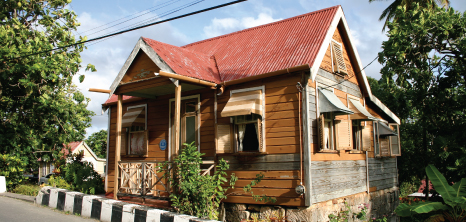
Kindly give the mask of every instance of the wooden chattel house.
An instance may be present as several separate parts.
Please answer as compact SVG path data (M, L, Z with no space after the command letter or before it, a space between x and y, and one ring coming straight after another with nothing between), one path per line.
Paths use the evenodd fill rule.
M399 129L400 120L372 94L341 7L335 6L295 17L178 47L141 37L110 88L110 97L102 106L109 110L108 171L106 190L118 195L166 196L171 188L155 169L161 162L172 160L183 148L182 144L194 142L204 157L207 169L221 158L229 161L230 167L227 174L235 173L239 180L225 202L236 203L263 204L255 201L241 189L261 172L266 176L252 191L257 195L265 194L277 198L276 205L289 206L307 206L345 196L397 188L397 175L396 156L400 156ZM304 194L300 195L294 189L300 185L304 186Z

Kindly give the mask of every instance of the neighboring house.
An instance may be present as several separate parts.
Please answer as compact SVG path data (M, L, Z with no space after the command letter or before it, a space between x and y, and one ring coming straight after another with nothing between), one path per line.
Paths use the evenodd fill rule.
M372 94L341 6L336 6L295 17L178 47L145 38L140 39L110 87L110 97L102 106L109 110L108 171L106 190L116 196L153 196L161 198L167 193L167 188L154 169L162 161L172 160L183 148L181 144L194 142L202 154L206 164L212 164L222 157L230 162L229 174L235 173L239 179L235 188L225 201L228 207L239 204L226 212L232 219L249 216L249 209L260 209L241 205L272 204L253 201L251 196L240 189L262 172L265 178L252 189L255 195L266 195L276 198L278 205L285 209L287 218L292 221L328 221L328 214L341 210L345 200L353 207L365 203L371 203L370 211L375 218L392 212L398 201L398 186L396 156L400 156L399 128L400 120Z
M84 141L78 141L76 142L72 142L68 144L67 143L67 147L71 152L71 154L77 154L81 152L83 152L83 159L81 160L92 163L95 171L101 175L105 177L106 161L104 158L99 158L89 147ZM50 161L46 162L42 161L39 158L40 164L40 175L43 176L53 172L54 168L54 164ZM64 148L64 152L67 156L69 154L68 150Z

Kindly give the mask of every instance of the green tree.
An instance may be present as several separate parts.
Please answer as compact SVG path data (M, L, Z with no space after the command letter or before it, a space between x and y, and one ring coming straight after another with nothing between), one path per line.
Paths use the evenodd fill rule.
M466 102L466 90L465 86L466 74L466 37L466 16L451 9L440 8L426 9L419 4L413 4L411 11L405 7L399 7L395 15L398 19L388 23L388 40L383 43L383 51L379 53L379 62L384 65L381 71L383 80L392 87L398 87L403 90L412 110L406 118L405 122L410 123L408 133L410 145L412 149L411 158L423 159L424 163L416 168L422 168L430 164L436 165L449 181L456 181L466 176L466 147L463 141L466 136ZM413 166L403 169L408 172L417 172ZM400 162L408 161L405 152Z
M90 135L85 141L87 144L99 158L106 158L107 138L107 130L101 130L98 132L96 132Z
M45 1L33 0L20 0L16 1L0 1L0 136L0 153L13 155L20 158L31 167L37 166L36 159L42 156L37 154L50 154L45 152L37 153L37 151L51 151L56 155L61 149L62 144L66 144L72 141L83 140L86 128L90 126L92 112L86 109L89 100L71 84L73 78L81 67L80 53L85 47L81 44L75 44L77 41L72 33L79 25L74 12L65 9L66 5L72 1L66 0ZM51 51L57 47L67 46L75 43L73 47L66 47ZM92 65L88 65L86 69L96 70ZM83 76L79 79L83 81Z
M449 0L395 0L384 10L379 18L379 21L381 21L385 18L385 22L383 27L383 31L384 31L389 21L391 21L395 19L396 13L396 9L400 6L405 7L409 10L413 9L411 8L413 4L413 3L417 3L421 5L422 7L427 8L432 8L437 7L437 4L445 6L449 6L450 2ZM379 0L369 0L369 4L375 1L381 1Z

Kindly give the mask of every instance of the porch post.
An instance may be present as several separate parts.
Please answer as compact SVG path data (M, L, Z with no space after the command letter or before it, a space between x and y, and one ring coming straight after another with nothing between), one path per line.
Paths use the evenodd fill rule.
M172 159L179 154L180 142L180 112L181 92L181 84L177 84L175 88L175 102L174 129L174 146L171 152L172 152L171 155Z
M121 135L122 115L122 95L118 95L117 109L116 130L116 134L115 155L115 165L114 186L114 199L118 199L117 195L118 191L118 189L119 183L118 185L119 169L120 154L121 146Z

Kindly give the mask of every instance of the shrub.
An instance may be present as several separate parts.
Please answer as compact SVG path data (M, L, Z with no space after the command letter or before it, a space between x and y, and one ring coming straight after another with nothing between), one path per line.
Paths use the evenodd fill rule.
M5 176L7 189L12 190L23 181L25 180L25 177L23 176L24 170L26 166L26 163L22 161L19 157L10 155L8 154L0 154L0 176Z
M200 167L202 161L201 157L203 154L197 151L197 147L192 144L184 144L185 146L181 151L180 155L175 158L173 162L174 167L173 174L176 176L170 176L168 171L165 171L165 177L167 177L174 191L170 195L173 207L179 212L203 218L218 219L218 208L221 200L226 198L225 192L229 187L223 189L222 185L229 181L224 177L228 174L224 171L230 167L225 160L221 159L216 167L216 170L213 176L207 175L202 176L202 171ZM165 162L159 170L161 172L168 168L171 163ZM236 181L236 177L233 175L230 181L230 187L232 187Z
M67 184L66 180L59 176L50 176L49 180L48 181L48 185L53 187L65 189L70 190L72 190L72 186L68 183Z
M61 167L60 171L63 178L70 185L70 189L76 191L93 194L101 193L105 192L104 187L103 181L101 177L94 169L92 164L86 161L82 161L83 156L81 152L81 154L72 155L71 157L72 161L68 163Z
M37 196L37 195L41 188L37 185L21 184L23 185L19 185L14 188L13 191L15 193L31 196Z

